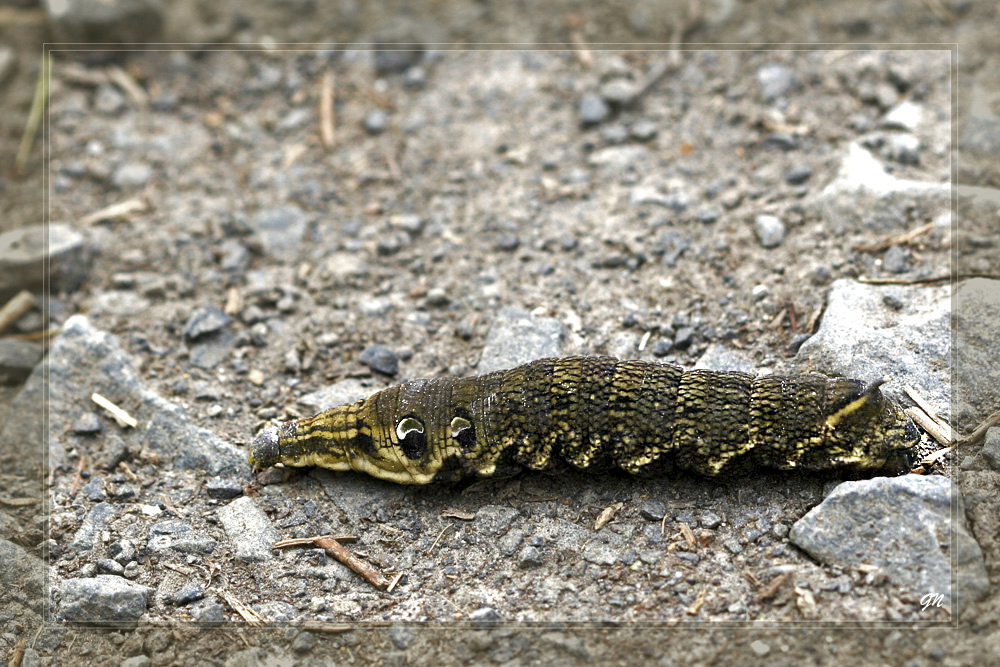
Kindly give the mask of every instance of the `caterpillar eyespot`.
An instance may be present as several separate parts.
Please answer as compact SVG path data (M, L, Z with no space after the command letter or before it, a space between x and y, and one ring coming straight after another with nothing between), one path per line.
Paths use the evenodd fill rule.
M910 418L878 389L884 380L869 383L812 374L756 377L745 373L687 370L675 365L600 357L571 357L560 359L543 359L510 369L475 377L411 381L390 387L352 404L334 407L317 415L266 429L254 440L248 460L257 470L279 464L359 471L399 483L419 484L466 475L490 476L501 466L519 465L540 471L564 464L582 470L604 470L615 467L637 475L680 469L711 477L745 465L782 470L841 470L895 474L910 469L919 435Z

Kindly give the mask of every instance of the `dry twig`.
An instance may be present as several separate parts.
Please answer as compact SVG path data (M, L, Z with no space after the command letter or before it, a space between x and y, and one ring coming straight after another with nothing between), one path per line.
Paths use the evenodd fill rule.
M619 502L611 505L602 510L595 522L594 529L595 532L600 530L612 520L617 512L624 507L624 503Z
M917 407L905 408L905 413L915 422L931 435L937 442L943 445L948 446L952 444L954 437L950 427L945 424L941 424L928 415L925 411Z
M37 300L31 293L26 290L22 290L8 301L0 310L0 334L4 331L23 315L37 305Z
M959 446L974 445L984 439L986 434L989 429L1000 424L1000 410L992 414L982 423L968 436L959 440L956 444Z
M315 545L324 549L334 558L356 572L377 588L385 590L391 584L383 575L349 551L336 540L329 537L316 537L312 541Z
M705 601L709 587L704 586L699 592L694 602L686 609L686 613L693 616L698 614Z
M320 100L320 126L321 142L325 148L330 149L334 146L335 138L334 93L335 80L333 72L328 70L324 74L321 81Z
M853 248L860 252L880 252L896 245L903 245L908 243L931 230L934 226L933 221L910 231L900 234L887 236L882 241L869 245L858 245Z
M80 219L79 224L83 226L87 226L101 221L125 218L134 213L145 212L150 208L148 204L142 197L137 197L113 204L87 215Z
M780 588L791 576L792 572L784 572L776 577L763 589L759 593L761 599L766 600L774 597Z
M113 417L120 427L128 427L135 428L137 425L137 420L126 411L98 393L94 392L91 396L91 400L99 406L107 410Z
M226 590L215 587L214 591L218 594L250 625L254 627L262 627L267 624L267 619L259 613L245 604L234 595Z

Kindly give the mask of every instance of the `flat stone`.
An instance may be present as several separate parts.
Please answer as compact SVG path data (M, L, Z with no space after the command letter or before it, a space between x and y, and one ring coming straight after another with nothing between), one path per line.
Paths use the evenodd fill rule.
M59 584L60 598L56 619L65 622L96 624L135 624L146 611L150 590L120 577L111 575L99 575L91 578L78 578L68 579Z
M68 224L53 222L46 226L38 225L23 227L0 234L0 293L30 289L41 286L44 274L43 261L48 260L50 286L54 292L61 291L74 292L88 277L93 254L84 235Z
M511 307L503 310L497 315L488 333L477 370L481 374L512 367L541 358L561 356L562 345L566 334L566 328L561 322L553 318L532 315L522 309Z
M905 475L893 478L883 477L841 484L819 505L794 524L789 534L791 541L817 559L827 564L842 567L873 565L885 571L890 581L919 598L927 594L942 595L950 609L954 609L952 590L951 549L952 485L950 480L941 476ZM954 526L955 534L966 532L964 526Z
M184 336L192 341L221 330L229 324L231 318L217 306L211 304L198 308L193 312L184 328Z
M234 549L236 560L244 563L270 560L274 556L272 545L280 539L280 535L263 512L251 498L244 496L230 503L218 511L219 518Z
M164 24L164 4L157 0L118 0L112 3L105 0L44 0L43 4L59 41L85 43L148 43L157 41L161 36Z
M378 372L386 375L393 376L397 374L399 369L399 359L395 352L386 346L378 345L368 345L361 353L358 358L359 362Z

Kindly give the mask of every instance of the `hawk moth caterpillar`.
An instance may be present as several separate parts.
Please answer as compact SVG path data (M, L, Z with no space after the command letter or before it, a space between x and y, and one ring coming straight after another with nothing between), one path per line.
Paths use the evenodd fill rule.
M273 466L317 466L335 470L355 470L398 483L419 484L471 475L490 476L501 466L518 465L539 471L565 464L581 470L604 470L615 467L636 475L678 470L712 476L744 466L784 470L845 470L872 474L905 472L912 464L920 433L898 405L880 392L881 381L869 383L814 374L758 377L743 372L688 370L674 364L580 356L557 359L545 359L476 377L415 380L392 386L352 404L334 407L315 416L266 428L254 440L248 458L255 470Z

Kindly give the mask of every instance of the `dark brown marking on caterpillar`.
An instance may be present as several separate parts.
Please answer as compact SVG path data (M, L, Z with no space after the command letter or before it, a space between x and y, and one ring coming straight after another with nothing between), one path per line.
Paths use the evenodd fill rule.
M857 472L897 474L910 468L920 433L899 406L881 393L878 382L866 385L856 380L809 375L755 377L746 373L683 369L677 365L599 357L572 357L542 360L476 377L410 381L378 391L369 398L262 431L253 443L248 460L257 470L275 465L324 467L335 470L356 470L399 483L419 484L466 475L490 476L501 466L518 465L541 471L565 464L583 470L605 470L614 466L635 475L682 469L710 477L745 465L782 470L848 470Z

